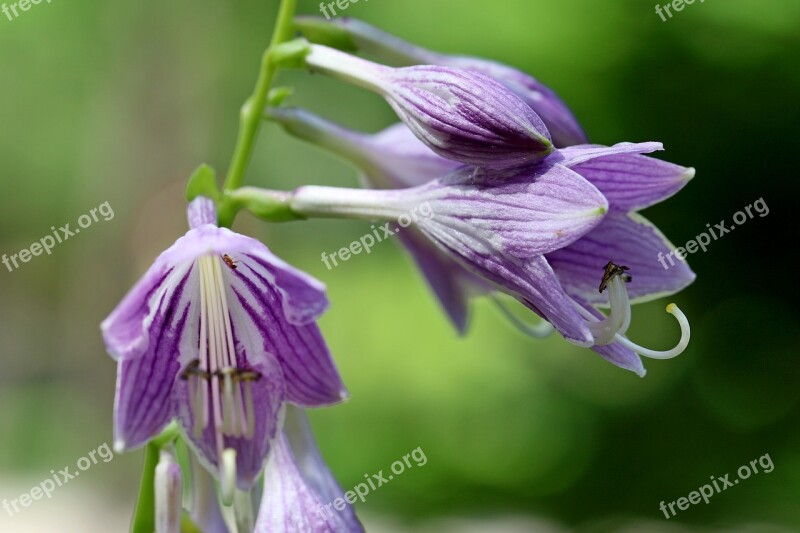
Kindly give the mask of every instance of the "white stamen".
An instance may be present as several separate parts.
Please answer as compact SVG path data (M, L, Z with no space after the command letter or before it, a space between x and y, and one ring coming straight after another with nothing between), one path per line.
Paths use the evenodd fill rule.
M674 348L664 351L656 351L645 348L638 345L621 335L617 335L616 340L622 345L632 350L645 357L656 359L669 359L681 354L685 350L689 343L690 339L690 326L688 320L682 311L673 302L666 307L666 311L675 316L679 323L681 328L681 337L678 343Z
M630 323L630 303L625 282L621 275L614 275L608 282L610 313L604 319L589 323L589 328L595 339L595 344L600 345L605 345L615 342L617 334L622 335L627 331Z

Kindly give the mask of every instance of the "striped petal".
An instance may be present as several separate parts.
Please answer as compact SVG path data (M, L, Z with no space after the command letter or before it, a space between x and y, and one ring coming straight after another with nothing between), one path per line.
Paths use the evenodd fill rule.
M150 284L151 279L147 277L140 282L122 303L130 309L152 308L137 328L143 329L138 342L143 349L122 351L125 356L119 360L115 404L115 447L119 450L138 447L161 432L172 417L171 396L180 365L177 353L195 350L198 342L198 330L193 326L197 313L196 306L192 306L192 294L196 292L197 277L191 264L183 264L172 269L159 286L151 290L152 294L137 306L131 304L130 294L143 295L148 293L141 286ZM103 331L116 331L115 328L132 329L132 314L123 319L124 313L119 313L116 320L103 322L109 329ZM111 345L109 351L115 348Z
M269 280L271 265L263 261L263 255L240 255L238 268L234 271L228 271L230 294L229 300L232 321L236 324L238 340L249 350L248 360L258 360L265 354L269 354L277 360L283 372L286 389L286 400L308 407L321 406L339 402L348 395L325 342L316 323L294 325L283 312L285 294L277 289Z
M632 280L626 285L630 296L634 302L647 301L678 292L687 286L696 278L686 262L678 261L672 266L662 259L673 250L673 246L656 227L640 215L615 212L610 212L597 228L571 245L546 256L568 293L578 296L593 304L607 304L608 292L600 293L598 289L604 268L609 261L629 267Z
M350 504L340 511L332 506L335 499L343 497L343 492L320 455L303 412L291 407L287 412L285 431L279 435L266 468L264 483L264 494L255 529L256 533L360 533L364 531Z

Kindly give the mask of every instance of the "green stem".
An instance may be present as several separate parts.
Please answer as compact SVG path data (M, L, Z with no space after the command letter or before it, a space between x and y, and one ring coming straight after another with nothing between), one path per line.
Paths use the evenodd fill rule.
M277 66L272 59L271 50L280 44L292 38L294 29L293 18L296 8L296 0L282 0L276 21L270 46L264 53L262 57L260 72L253 92L243 105L240 112L240 126L236 146L228 170L222 192L227 193L241 187L252 154L254 142L260 127L262 116L266 103L268 93L277 70ZM219 216L221 225L230 226L236 214L236 206L225 203L220 208Z
M142 476L138 499L131 526L131 533L153 533L155 530L155 495L154 490L155 474L155 470L159 460L160 447L152 442L146 445L144 470Z

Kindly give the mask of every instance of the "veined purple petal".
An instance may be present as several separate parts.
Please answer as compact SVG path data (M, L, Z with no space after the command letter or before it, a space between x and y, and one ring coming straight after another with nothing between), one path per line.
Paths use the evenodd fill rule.
M383 95L398 115L419 139L441 156L464 163L494 168L507 168L540 161L554 150L549 133L539 117L526 103L500 83L479 73L444 67L425 65L394 69L363 60L321 45L312 45L310 53L304 58L309 67L357 84Z
M493 61L467 56L449 56L442 54L433 54L435 64L478 72L488 76L500 82L516 94L537 113L548 129L552 137L554 145L559 148L586 143L588 138L573 113L558 95L554 91L531 76L515 68Z
M609 147L600 145L586 145L572 146L560 149L548 158L549 161L558 162L567 167L572 168L576 166L598 158L615 155L626 154L643 154L663 150L663 145L658 142L650 142L636 143L622 142Z
M283 431L277 439L266 468L264 482L264 494L255 529L256 533L360 533L365 531L349 506L340 512L332 507L333 500L342 496L343 492L334 479L323 461L307 428L295 428L291 437ZM291 415L287 411L287 432Z
M345 41L353 48L399 66L427 64L458 68L487 75L501 83L516 94L540 116L552 135L554 143L557 147L586 143L586 136L571 111L553 91L529 75L515 68L489 60L464 56L452 56L431 51L408 42L360 20L341 16L327 22L320 17L304 17L296 18L298 29L313 41L324 43L326 37L332 33L339 36L338 45Z
M639 355L627 348L622 346L619 343L615 342L607 345L596 345L591 347L591 349L613 364L621 368L634 372L640 377L646 376L646 370ZM603 319L605 315L577 296L574 300L598 319Z
M207 224L217 225L217 216L216 207L214 201L209 198L199 196L190 202L187 209L187 216L190 229L194 229Z
M176 378L180 368L178 354L188 346L196 347L199 333L192 326L192 320L198 310L192 304L191 295L197 288L197 276L190 264L177 267L165 279L155 297L149 299L151 307L155 310L145 325L146 332L141 343L144 348L119 360L114 414L115 432L115 447L120 450L138 447L161 432L172 417L170 400ZM133 292L141 292L134 288Z
M284 376L287 400L309 407L328 405L342 401L347 395L344 385L325 342L316 323L293 325L282 313L282 294L269 282L267 266L252 256L241 255L237 270L226 273L230 289L228 298L232 320L236 327L235 336L238 350L246 350L248 361L257 361L266 353L278 360Z
M567 246L595 227L601 220L608 206L605 198L594 186L574 172L558 164L510 173L503 172L500 180L495 173L480 173L468 167L456 171L450 175L417 189L409 189L407 194L419 204L428 202L434 215L429 218L420 218L417 222L420 229L435 240L444 239L446 234L459 233L462 254L476 252L487 253L493 250L521 258L539 255Z
M626 211L640 210L660 202L672 196L686 185L695 173L694 168L688 168L638 154L618 154L598 158L573 166L572 169L592 183L601 191L608 200L611 210Z
M629 267L632 280L626 284L630 297L636 302L646 301L678 292L687 286L695 279L695 275L684 261L674 260L674 266L664 257L675 248L659 230L644 218L636 214L610 212L598 227L568 247L549 253L547 258L567 292L594 304L606 304L608 295L597 290L605 265L609 261Z
M236 450L237 484L241 490L249 490L260 475L278 428L279 415L285 396L285 385L279 362L267 354L259 358L259 363L250 363L250 368L260 374L260 379L251 383L255 422L255 431L252 438L239 438L226 435L222 436L222 449L232 448ZM206 426L197 437L194 431L196 413L191 407L192 403L188 380L178 379L175 386L175 393L173 397L173 408L184 429L186 438L205 467L212 472L219 472L221 459L218 452L217 432L212 422ZM236 353L238 357L249 360L249 355Z

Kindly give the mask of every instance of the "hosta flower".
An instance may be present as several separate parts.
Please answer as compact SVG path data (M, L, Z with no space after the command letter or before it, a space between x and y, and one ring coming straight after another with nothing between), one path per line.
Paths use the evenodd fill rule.
M399 216L413 211L425 204L434 215L415 219L415 227L433 244L483 281L514 296L558 327L560 332L572 341L585 346L592 345L592 338L588 328L559 284L543 255L569 245L599 224L607 209L606 201L596 188L578 174L559 164L533 168L489 172L471 167L461 167L448 175L418 187L395 190L358 190L324 187L301 187L292 194L290 202L295 212L310 216L343 216L397 220Z
M212 201L199 197L188 206L190 231L160 256L101 326L108 352L118 361L118 378L115 408L115 441L117 449L136 448L157 434L174 418L178 419L188 440L208 469L219 475L225 462L225 473L235 469L237 485L247 490L260 474L279 425L279 416L285 401L308 407L325 405L340 401L346 393L315 320L328 306L323 284L278 259L261 242L216 226L216 215ZM222 487L230 493L231 478Z
M322 458L315 442L305 414L299 409L290 406L286 413L286 422L283 430L278 437L266 468L264 482L264 493L255 529L256 533L360 533L365 530L358 520L350 501L343 509L336 500L345 501L344 494Z
M634 304L679 292L695 278L684 261L667 271L656 261L660 253L666 254L673 247L655 227L635 212L667 198L682 188L694 174L693 170L642 155L662 148L659 143L623 143L612 147L580 146L558 150L529 174L534 176L549 164L569 168L596 186L608 200L610 209L598 225L572 244L536 259L539 279L548 280L556 299L561 302L565 292L585 324L572 327L584 333L584 346L589 346L613 363L643 375L644 369L637 353L664 358L680 352L688 339L688 328L677 348L662 354L628 343L624 336L629 321L629 307L621 298L615 298L616 319L599 323L605 317L595 307L609 305L609 293L616 295L629 292ZM437 172L447 169L451 162L437 157L399 125L372 136L351 132L304 112L282 109L278 121L291 132L343 156L360 169L371 186L402 188L430 181ZM468 301L471 294L487 292L486 276L479 277L417 230L410 232L405 230L398 235L412 254L459 331L465 330ZM611 277L609 290L600 293L598 286L606 264L612 260L629 268L633 274L629 283L620 284ZM546 319L551 320L528 301L520 300ZM506 287L503 291L518 296ZM620 325L615 331L610 324Z
M338 77L381 94L413 133L436 153L448 159L489 168L507 168L540 161L553 150L550 134L538 115L522 100L500 83L482 74L459 69L428 65L399 68L392 68L370 62L321 45L311 45L305 60L308 68Z
M554 91L531 76L515 68L496 62L474 57L448 55L434 52L415 45L359 20L346 17L339 17L328 22L318 17L297 17L298 28L310 39L327 41L334 36L336 43L351 49L355 49L374 55L380 59L398 65L428 64L468 70L486 75L498 81L516 94L537 113L548 129L557 148L586 143L587 138L576 118L568 107Z

